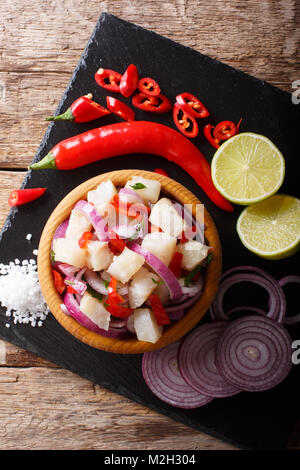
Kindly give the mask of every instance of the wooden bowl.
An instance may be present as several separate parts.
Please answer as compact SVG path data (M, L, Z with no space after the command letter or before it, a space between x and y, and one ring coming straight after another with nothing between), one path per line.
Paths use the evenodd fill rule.
M180 321L176 321L164 328L164 332L159 341L154 344L149 342L138 341L133 335L123 339L109 338L88 330L71 317L66 315L60 308L62 301L54 286L51 267L50 255L52 238L56 229L69 215L76 202L80 199L86 199L87 192L99 185L100 183L109 179L117 186L124 186L127 180L134 175L157 180L161 183L161 193L183 204L192 204L194 217L196 217L196 205L201 203L190 191L177 182L167 177L151 172L140 170L120 170L102 174L86 181L70 192L57 206L46 223L40 240L38 254L38 271L41 288L46 302L55 318L68 332L81 341L95 348L121 354L136 354L159 349L178 340L193 328L206 313L214 297L218 287L221 270L221 247L219 237L213 220L204 207L204 220L206 227L205 235L206 243L213 249L213 257L211 262L205 270L204 289L200 298L186 313ZM200 223L204 221L198 219Z

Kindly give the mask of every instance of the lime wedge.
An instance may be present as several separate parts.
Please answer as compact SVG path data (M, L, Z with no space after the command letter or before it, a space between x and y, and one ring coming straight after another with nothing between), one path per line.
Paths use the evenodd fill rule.
M214 155L212 162L212 177L214 185L225 198L236 204L248 205L263 200L277 192L283 182L285 171L285 164L283 156L274 144L267 138L261 135L253 133L241 133L229 139L221 145Z
M281 259L293 255L300 247L300 200L292 196L277 194L263 201L259 202L244 209L240 215L237 222L237 231L243 245L254 253L261 257L269 259Z

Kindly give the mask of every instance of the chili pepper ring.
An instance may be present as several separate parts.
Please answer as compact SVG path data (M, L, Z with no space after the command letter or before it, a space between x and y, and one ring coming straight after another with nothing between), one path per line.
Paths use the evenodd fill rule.
M75 169L93 162L112 157L126 154L139 153L159 155L177 164L190 174L211 200L219 207L227 211L233 211L233 207L218 191L212 182L210 165L198 148L185 137L178 132L164 125L147 121L130 121L109 125L93 129L86 132L64 140L59 143L40 161L31 165L28 169L42 169L49 168L63 170Z

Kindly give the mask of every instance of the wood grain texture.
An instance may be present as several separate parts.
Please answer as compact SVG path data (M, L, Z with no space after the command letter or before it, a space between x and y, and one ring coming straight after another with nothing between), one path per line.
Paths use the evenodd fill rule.
M48 219L40 239L38 259L38 269L41 288L46 302L54 316L65 329L81 341L95 348L121 354L138 354L162 348L180 339L199 322L207 311L214 297L218 287L222 263L221 245L215 224L207 211L204 207L204 219L199 220L203 212L196 210L197 206L203 207L202 203L186 188L179 183L165 176L142 170L133 170L129 169L110 172L90 179L74 189L60 202ZM207 245L211 247L213 256L212 261L206 269L204 289L200 298L186 313L181 320L164 327L164 333L156 343L138 341L135 336L123 338L112 338L103 336L89 330L81 325L73 318L64 314L60 307L62 301L54 286L50 260L50 253L54 233L59 226L70 214L72 209L78 200L86 200L87 192L94 189L102 182L111 180L116 187L124 187L126 183L133 176L138 176L159 181L161 185L161 194L176 200L183 205L188 203L192 209L192 213L199 223L205 223L206 227L205 234Z
M267 81L291 93L293 81L299 79L300 3L296 0L242 0L222 1L186 0L164 1L159 6L155 0L136 1L54 0L32 2L28 0L3 0L0 4L0 172L1 180L0 203L0 227L8 213L7 198L8 192L21 184L25 174L12 169L25 169L32 159L47 127L42 117L53 113L101 12L105 11L147 28ZM42 359L0 340L0 394L1 410L0 449L101 449L121 448L126 449L231 449L230 445L187 427L99 387L67 371L45 363ZM290 448L300 449L300 426L296 426L295 431L290 440ZM12 171L1 171L7 167Z
M46 128L42 118L53 113L86 44L101 12L105 11L147 28L280 87L291 92L293 81L299 78L299 49L300 33L299 25L300 5L296 0L242 0L205 2L197 0L163 1L158 12L156 1L103 1L91 0L87 3L80 0L62 0L43 1L15 0L13 8L8 0L3 0L0 5L0 124L2 131L0 137L0 166L11 168L15 167L24 168L31 162Z

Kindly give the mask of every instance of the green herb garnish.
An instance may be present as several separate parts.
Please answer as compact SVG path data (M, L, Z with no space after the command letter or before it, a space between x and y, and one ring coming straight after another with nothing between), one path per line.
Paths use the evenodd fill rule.
M209 253L207 256L206 261L206 265L209 265L213 258L213 253Z
M104 285L107 290L109 286L109 281L103 280Z
M103 295L96 291L89 285L87 283L87 289L86 289L89 294L93 297L97 299L97 300L101 302L103 299Z
M51 249L50 256L50 258L51 262L55 263L56 262L55 258L55 254L54 250Z
M154 284L155 282L156 285L160 285L163 284L163 281L161 280L158 281L153 278L151 278Z
M202 265L197 265L184 279L184 284L187 288L191 284L195 276L201 271L202 267Z
M147 187L142 183L138 182L133 185L131 185L129 186L135 190L145 189Z

